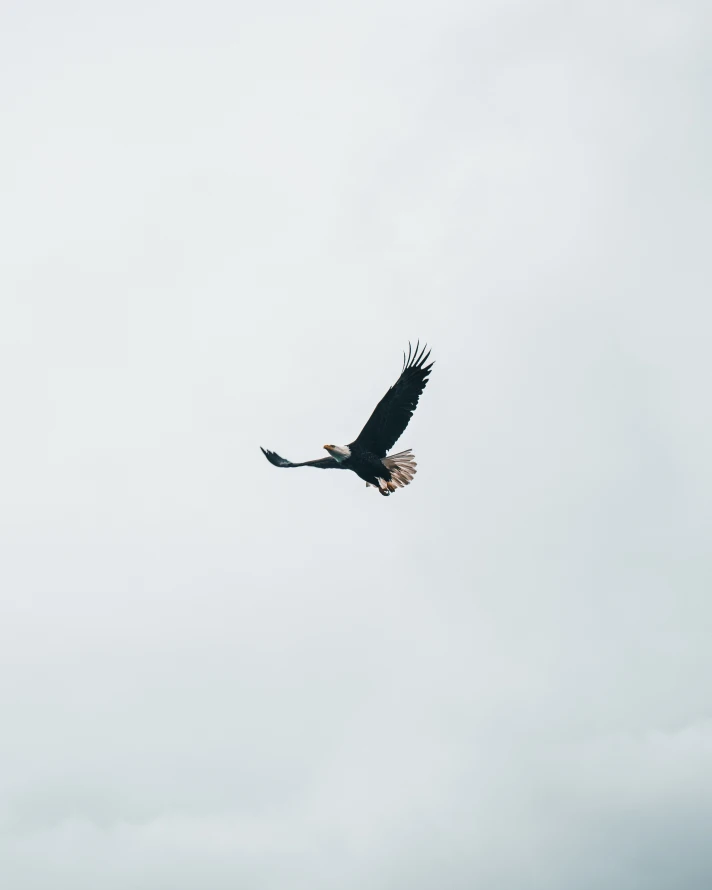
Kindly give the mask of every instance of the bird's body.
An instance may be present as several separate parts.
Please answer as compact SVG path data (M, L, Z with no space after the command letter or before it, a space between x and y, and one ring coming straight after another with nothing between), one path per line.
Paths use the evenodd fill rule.
M353 471L370 486L376 487L382 495L388 495L413 480L416 465L410 449L388 456L387 452L395 443L406 427L418 403L419 398L427 382L433 363L425 365L430 353L425 353L425 347L419 353L419 344L414 352L409 348L408 356L404 356L403 370L398 380L381 400L356 440L348 445L324 445L330 457L299 463L293 463L268 450L262 449L268 460L276 466L289 468L309 466L325 469L343 469Z
M370 451L354 448L351 451L351 455L340 463L340 468L350 469L358 475L363 480L372 485L376 485L378 478L383 478L389 482L391 476L390 472L381 459Z

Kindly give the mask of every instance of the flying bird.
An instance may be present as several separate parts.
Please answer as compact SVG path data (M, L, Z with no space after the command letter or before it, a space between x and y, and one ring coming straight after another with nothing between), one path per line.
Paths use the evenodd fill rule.
M404 352L402 371L397 381L387 392L378 404L357 438L348 445L338 445L328 444L323 446L330 456L319 459L298 463L290 462L274 452L261 448L267 459L277 467L290 468L306 466L324 469L341 469L354 471L370 487L377 488L382 496L388 496L399 487L403 487L411 482L416 472L416 464L411 448L395 454L386 455L405 430L418 403L419 398L425 387L434 362L426 365L430 353L425 345L420 351L419 341L414 352L410 344L407 357Z

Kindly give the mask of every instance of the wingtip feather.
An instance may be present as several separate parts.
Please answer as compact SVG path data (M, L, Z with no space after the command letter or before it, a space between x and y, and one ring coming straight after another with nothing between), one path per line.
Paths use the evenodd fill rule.
M404 361L403 370L418 369L424 369L424 365L430 356L431 351L425 342L421 349L419 339L414 350L410 341L407 359L404 351Z

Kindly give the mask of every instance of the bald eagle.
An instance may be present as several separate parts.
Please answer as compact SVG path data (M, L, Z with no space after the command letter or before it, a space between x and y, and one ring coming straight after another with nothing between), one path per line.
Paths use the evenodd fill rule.
M409 344L408 356L404 355L402 371L397 381L387 392L378 404L357 438L348 445L323 445L330 457L299 463L292 463L274 452L261 448L267 459L277 467L290 468L308 466L324 469L344 469L353 471L370 486L378 489L381 495L388 496L398 488L409 484L416 472L416 463L411 449L387 456L388 452L399 438L407 426L425 387L434 362L425 365L430 353L425 345L420 351L419 341L414 352Z

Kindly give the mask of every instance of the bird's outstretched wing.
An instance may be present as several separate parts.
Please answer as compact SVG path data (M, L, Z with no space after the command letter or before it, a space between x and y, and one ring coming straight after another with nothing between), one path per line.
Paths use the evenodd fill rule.
M399 378L377 405L370 418L353 444L382 457L390 450L406 428L417 405L420 396L424 389L434 362L425 365L430 353L425 345L419 352L419 341L414 352L409 344L408 356L404 355L403 369Z
M339 463L331 456L315 460L299 463L293 463L283 458L274 452L261 448L261 450L270 463L278 467L286 468L290 468L306 466L311 466L324 469L333 468L339 468Z

